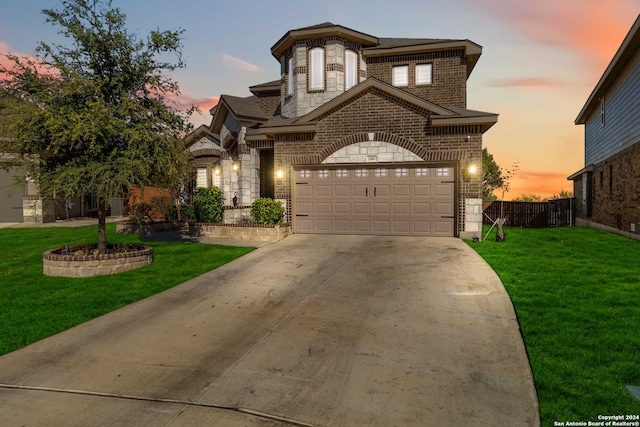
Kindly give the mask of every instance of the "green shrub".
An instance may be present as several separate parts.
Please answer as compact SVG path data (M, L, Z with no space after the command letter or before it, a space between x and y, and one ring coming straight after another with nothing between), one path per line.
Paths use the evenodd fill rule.
M211 187L209 188L198 188L196 191L193 202L193 207L196 221L208 223L221 223L222 221L224 195L219 187Z
M252 204L251 211L251 216L255 224L280 224L284 219L284 208L281 202L268 198L259 198Z
M180 210L180 216L182 221L195 221L196 219L195 213L194 209L193 204L188 204L184 205L181 205Z

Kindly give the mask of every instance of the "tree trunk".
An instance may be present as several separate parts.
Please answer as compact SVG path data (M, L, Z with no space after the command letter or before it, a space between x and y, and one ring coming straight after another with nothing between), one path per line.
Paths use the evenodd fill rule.
M106 219L107 207L106 202L104 198L99 198L98 209L98 254L102 254L106 253L107 242L106 237Z

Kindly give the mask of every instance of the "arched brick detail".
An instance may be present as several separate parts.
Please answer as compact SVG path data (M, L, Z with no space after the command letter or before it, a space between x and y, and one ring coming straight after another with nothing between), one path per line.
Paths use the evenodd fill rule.
M399 146L415 154L423 160L427 160L427 150L423 147L411 140L398 135L388 133L378 132L372 133L373 138L370 138L370 133L363 132L347 136L331 144L322 150L319 154L321 162L339 150L353 144L370 141L384 142Z

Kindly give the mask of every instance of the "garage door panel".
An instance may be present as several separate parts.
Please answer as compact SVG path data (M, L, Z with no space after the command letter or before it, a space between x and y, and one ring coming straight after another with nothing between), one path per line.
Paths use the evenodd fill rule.
M367 233L371 231L370 222L371 221L365 220L354 220L353 223L353 231L359 233Z
M421 215L430 215L431 213L431 203L427 202L417 202L413 204L413 214L418 216Z
M316 226L316 231L322 233L330 233L333 231L332 228L332 220L328 219L317 219L315 220Z
M353 205L353 212L356 214L369 214L370 212L370 204L367 202L355 202Z
M331 197L332 195L332 186L330 185L325 184L323 185L316 185L315 188L315 192L317 197Z
M413 195L416 197L429 197L431 194L432 184L415 184L413 187Z
M350 231L351 227L351 221L349 220L340 220L336 219L334 222L334 229L336 233L347 233Z
M445 235L449 236L453 234L453 229L452 222L446 221L435 221L433 222L434 228L434 232L440 235Z
M447 183L445 184L435 184L434 189L435 189L434 194L435 196L448 197L452 197L453 195L453 185Z
M411 213L411 203L407 202L394 202L393 205L393 214L396 215L410 215Z
M394 220L393 223L393 232L399 234L403 234L410 233L411 231L411 222L407 220L400 221L398 220Z
M454 235L454 214L455 210L454 195L455 186L450 175L443 175L442 168L412 167L362 168L350 168L341 167L318 171L297 172L299 180L294 191L296 197L294 214L308 214L308 217L296 217L296 231L301 233L403 235L446 236Z
M334 188L334 196L337 197L351 197L352 187L348 185L345 185L341 184L339 185L335 185Z
M296 220L296 226L298 231L302 233L311 233L315 231L313 228L314 222L313 220L307 218L303 218L297 217Z
M433 224L429 221L414 221L413 224L413 231L416 233L428 234L431 233L431 224Z
M390 206L388 202L374 202L373 205L373 214L380 215L380 214L387 215L390 213Z
M332 214L332 203L330 202L317 202L316 205L316 209L315 213L320 214Z
M407 184L395 184L393 187L393 196L396 197L409 197L411 194L411 185Z
M334 205L334 212L339 215L342 214L350 214L351 212L351 203L347 202L336 202Z
M296 184L297 193L298 197L312 197L314 189L313 186L305 184Z
M389 220L374 220L373 223L373 231L376 233L387 234L389 233L391 229Z
M453 215L453 211L452 206L448 203L435 203L433 204L434 210L434 214L439 215Z

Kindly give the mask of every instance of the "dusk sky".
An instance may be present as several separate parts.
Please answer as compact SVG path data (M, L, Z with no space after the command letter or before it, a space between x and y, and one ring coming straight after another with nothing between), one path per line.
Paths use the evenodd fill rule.
M519 167L505 200L525 194L549 195L573 188L566 177L584 166L583 127L574 125L575 118L640 12L640 0L370 0L328 0L316 2L298 0L260 1L183 0L179 2L160 0L113 0L112 5L126 13L129 30L143 37L151 30L185 29L183 56L188 68L174 72L173 78L179 82L185 102L199 105L203 113L192 118L195 125L211 123L208 111L222 94L250 96L248 87L280 78L279 62L271 55L270 48L289 30L327 22L332 22L376 37L469 39L483 47L483 52L468 82L468 109L499 113L499 122L484 135L484 145L503 169L510 169L516 161ZM0 18L0 53L33 54L39 41L62 41L56 28L46 23L41 10L60 7L58 0L23 0L3 2Z

